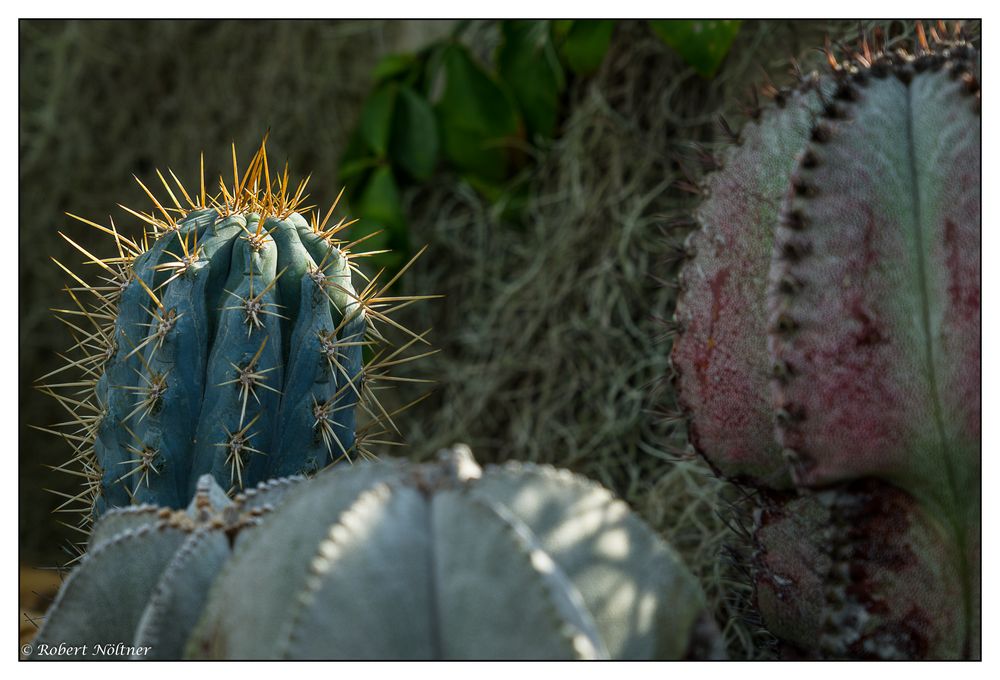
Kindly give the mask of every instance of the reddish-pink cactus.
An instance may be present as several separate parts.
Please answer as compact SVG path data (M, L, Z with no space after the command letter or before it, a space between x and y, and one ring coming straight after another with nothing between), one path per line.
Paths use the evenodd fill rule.
M756 573L758 605L771 631L808 653L850 657L941 658L979 656L980 511L980 211L981 125L978 51L962 40L926 39L920 27L913 53L874 51L865 42L853 58L839 63L831 56L831 73L811 77L751 123L706 183L709 196L697 214L702 228L691 237L676 316L680 333L672 353L680 402L689 415L692 443L724 476L762 488L769 500L758 514ZM783 491L793 484L804 491L800 498Z
M961 604L965 595L964 573L953 562L954 548L947 527L925 512L911 495L886 483L868 479L833 489L794 497L777 497L763 501L755 532L756 552L753 559L757 607L774 635L801 653L834 657L885 659L966 658L980 656L978 609L969 616ZM979 601L978 577L974 582L973 602Z
M796 481L811 487L864 476L882 477L943 506L952 506L979 474L980 402L980 119L966 93L967 83L944 68L918 70L914 63L889 61L882 78L847 76L842 94L817 123L795 171L775 245L772 273L777 286L767 298L771 320L771 356L783 366L775 391L775 406L790 415L778 421L779 438L786 452L794 452Z
M787 487L791 481L773 434L766 339L767 311L764 306L778 210L795 166L795 156L808 138L812 117L822 104L814 82L806 82L800 90L782 98L781 104L762 112L759 120L749 124L740 137L740 143L727 149L720 162L724 170L707 178L708 197L696 215L702 228L691 234L686 248L694 257L681 273L680 283L682 292L674 318L682 331L674 345L673 356L681 405L689 415L689 432L693 444L722 475Z

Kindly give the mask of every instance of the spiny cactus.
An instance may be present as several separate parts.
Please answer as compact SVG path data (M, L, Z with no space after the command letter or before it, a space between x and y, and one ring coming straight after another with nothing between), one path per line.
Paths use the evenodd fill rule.
M112 510L96 523L91 549L65 583L34 644L36 658L51 658L49 651L119 641L141 658L332 658L480 658L672 658L718 656L720 638L706 611L698 584L669 547L603 487L563 470L518 463L480 469L466 447L456 447L435 464L369 461L325 471L310 481L278 480L229 501L209 475L202 478L195 500L185 513L145 506Z
M957 33L946 38L940 25L928 37L919 25L912 53L863 41L852 58L839 60L829 51L830 72L805 77L795 90L780 92L722 156L722 169L706 179L707 197L697 214L701 229L690 237L676 314L678 336L671 354L693 444L722 475L762 490L756 580L766 623L813 654L882 657L977 657L980 529L980 96L978 51ZM824 490L798 498L786 490Z
M67 289L73 305L59 311L75 340L72 355L56 374L76 370L78 378L41 388L59 400L71 419L51 429L75 447L73 459L59 469L84 478L82 491L68 498L60 509L83 512L82 526L110 507L146 502L176 508L190 499L197 481L206 472L231 493L275 477L315 471L339 459L369 455L364 442L393 429L391 417L375 398L375 390L388 384L388 368L416 357L405 354L413 344L427 342L389 318L392 311L418 298L386 294L400 274L385 282L378 276L356 288L357 253L338 236L350 223L330 221L336 202L324 216L302 217L306 179L292 191L287 170L271 177L264 140L244 173L239 172L233 147L232 185L220 178L218 195L206 193L203 161L200 191L192 197L172 172L173 186L158 172L170 200L163 204L139 181L155 206L150 214L125 209L148 226L141 239L128 238L112 222L109 228L77 218L113 238L116 254L102 259L63 235L101 276L91 284L59 263L74 281ZM386 340L379 325L401 330L410 336L401 347L377 349ZM357 432L355 406L360 403L371 422ZM363 367L364 351L372 357Z

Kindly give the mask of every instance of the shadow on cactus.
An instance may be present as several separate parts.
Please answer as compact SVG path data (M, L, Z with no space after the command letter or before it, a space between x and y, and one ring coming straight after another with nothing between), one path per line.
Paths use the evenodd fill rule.
M154 205L149 213L124 208L146 225L142 238L129 238L112 222L107 226L75 218L111 237L116 253L103 259L62 236L85 256L86 269L98 273L91 282L57 262L72 280L66 289L72 304L57 311L75 341L62 368L40 379L51 381L40 388L60 401L70 420L48 429L72 445L75 455L57 470L81 477L82 491L64 501L59 510L82 514L78 527L85 534L92 519L113 507L150 503L175 509L187 503L200 476L208 473L230 494L274 477L313 472L342 459L370 456L369 446L396 432L393 415L381 406L376 392L394 384L390 368L425 355L412 350L427 340L391 319L394 310L429 296L396 296L390 290L405 268L386 282L381 273L369 279L358 266L359 259L371 253L353 251L363 240L347 243L340 236L353 222L331 220L336 203L323 215L303 205L308 178L291 187L287 168L271 176L264 140L243 173L239 172L234 145L231 185L221 177L215 194L205 184L203 159L199 191L189 193L171 171L172 184L157 171L169 200L161 201L137 178Z
M109 511L95 524L89 551L64 584L33 645L36 658L67 658L110 640L123 642L112 654L136 658L317 659L640 659L715 658L721 654L721 637L707 613L700 586L668 545L605 488L567 471L519 462L480 469L465 446L446 451L438 463L416 464L399 460L371 461L325 471L312 479L274 480L230 500L207 474L199 483L196 496L185 512L143 505Z
M777 93L721 157L721 170L706 178L706 197L697 214L700 229L689 238L676 315L678 335L672 354L680 402L688 414L692 443L721 474L760 491L754 577L759 607L768 628L809 655L878 658L978 658L981 518L980 364L981 140L979 53L957 28L949 35L941 24L927 34L919 24L909 51L865 39L850 58L839 60L828 50L829 72L804 77L795 89Z

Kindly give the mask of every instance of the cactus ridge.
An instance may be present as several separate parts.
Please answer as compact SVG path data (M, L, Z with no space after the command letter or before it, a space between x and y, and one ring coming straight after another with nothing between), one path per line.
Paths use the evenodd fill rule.
M486 465L477 489L494 500L517 507L523 519L537 536L548 543L548 549L572 580L596 584L594 589L599 591L602 580L613 580L613 574L591 564L573 549L579 547L560 539L556 510L576 516L583 522L620 522L627 530L636 549L641 545L651 566L640 582L642 586L652 590L683 592L697 588L697 583L688 571L673 569L670 565L683 563L681 557L672 546L659 540L652 528L635 517L626 503L596 481L570 471L549 465L525 461L511 461L501 465ZM590 600L586 605L603 631L603 637L613 649L626 645L620 654L636 659L648 654L658 658L678 658L686 651L677 647L675 639L666 638L658 640L633 634L627 636L613 625L618 615L613 603ZM524 495L528 489L544 490L544 494L559 498L560 504L553 503L548 507L520 506L510 492L516 488ZM658 611L656 616L663 617L660 625L696 626L697 611L678 607L669 613ZM693 618L681 620L688 615Z
M707 197L696 214L700 228L689 235L685 248L688 258L680 274L680 293L675 314L678 331L671 357L678 404L687 417L691 443L717 471L728 477L751 481L764 480L771 486L784 487L791 483L774 439L771 408L767 395L770 377L766 343L767 318L760 303L766 291L776 218L793 166L791 158L806 139L821 102L820 80L811 76L802 79L796 88L780 92L772 105L763 108L741 132L737 143L727 148L718 162L720 170L709 175L703 183ZM745 308L754 313L740 314L725 313L727 308Z
M231 184L220 177L217 195L207 193L202 160L199 192L189 193L171 171L172 183L156 171L170 200L162 202L137 178L154 207L148 213L124 208L146 225L141 239L127 238L112 221L109 227L69 215L113 238L116 254L101 259L62 234L100 275L91 283L57 262L73 281L66 289L73 305L57 311L75 341L64 367L42 378L41 389L58 400L71 418L47 429L73 445L73 458L57 469L83 479L80 493L66 496L58 511L80 513L79 527L85 534L93 518L111 508L146 503L179 507L190 498L200 475L210 472L230 496L265 479L315 471L342 459L371 456L370 446L399 431L375 394L393 385L392 367L425 356L412 351L427 340L391 319L393 311L425 296L390 296L389 291L408 266L386 282L383 272L369 280L358 267L359 259L371 253L353 251L365 238L348 244L340 236L353 222L331 220L340 196L323 216L304 204L307 178L292 189L287 170L271 176L265 139L243 172L238 168L234 146ZM407 336L403 343L391 344L385 329ZM364 412L363 426L357 422L356 405ZM51 378L76 372L74 379ZM365 284L355 289L354 275Z
M933 54L874 56L868 69L838 68L838 97L822 113L799 160L777 233L772 282L792 278L798 283L791 291L775 285L770 298L772 356L788 368L785 379L774 381L774 407L786 415L776 421L777 437L800 485L819 486L869 476L889 480L921 501L923 511L944 527L954 547L941 555L963 581L955 596L965 614L955 623L965 634L954 648L966 656L974 635L973 589L978 568L973 564L979 539L980 419L980 188L980 88L974 74L975 50L961 44ZM874 135L892 136L886 129L907 131L901 159ZM895 202L890 197L909 194L909 198Z
M978 657L981 521L980 363L981 97L979 53L956 24L952 31L940 23L928 32L919 22L908 50L865 36L849 57L839 58L827 46L828 71L811 75L758 112L704 183L707 195L696 216L700 229L688 238L676 314L678 334L671 355L679 402L688 418L691 444L719 474L758 491L753 568L755 599L767 626L780 638L811 654L873 658Z
M804 651L829 658L900 659L976 657L980 653L964 622L963 591L962 573L949 560L951 545L947 530L906 493L881 481L867 479L792 498L766 491L765 507L758 511L753 562L758 607L776 636Z
M207 527L200 527L182 545L165 569L149 599L135 632L135 647L149 647L150 654L143 654L141 658L154 659L178 658L182 655L186 638L186 632L194 626L201 611L200 604L224 561L228 558L229 546L225 534Z
M210 594L207 615L194 632L187 652L200 657L311 657L324 648L328 655L355 658L490 658L601 655L604 645L613 658L682 658L703 605L696 582L676 561L644 543L629 520L618 517L566 472L540 479L516 465L481 470L461 448L436 465L364 464L314 480L309 494L298 495L261 527L270 539L240 544ZM237 598L235 588L263 582L279 567L283 579L267 592L277 602L296 604L266 621L250 614L254 603ZM629 556L617 554L619 526L628 537ZM632 598L608 597L628 583ZM537 597L525 598L511 593L542 587ZM547 583L559 593L557 599L544 595ZM647 597L652 609L635 608L639 600ZM371 594L362 602L355 598L358 590ZM519 631L497 634L509 624ZM275 551L288 563L278 567ZM354 622L350 627L339 623L344 616ZM532 601L509 610L510 603ZM591 509L583 516L576 506ZM645 575L655 567L656 578ZM579 588L580 599L569 593Z
M980 88L973 72L974 49L960 45L939 52L910 55L898 52L873 56L867 69L840 65L834 71L838 92L822 111L798 160L776 233L769 297L771 352L785 370L774 381L774 406L784 414L775 424L785 453L792 458L798 483L814 485L867 474L887 478L916 494L928 496L927 488L939 488L942 472L954 496L969 480L959 480L948 461L950 448L969 455L969 466L978 465L978 446L948 429L979 439L979 378L978 318L979 136L969 131L978 129ZM853 374L849 380L867 390L844 402L853 412L827 414L808 398L824 388L818 364L835 358L850 368L858 355L869 362L863 367L881 379L903 381L906 375L926 375L927 386L908 385L930 393L925 422L933 422L943 466L915 459L913 442L889 441L887 431L915 428L892 419L907 417L914 394L907 392L905 403L886 386ZM874 118L909 132L901 172L914 204L911 224L880 206L896 205L883 195L894 170L885 148L870 137ZM843 429L834 436L805 427L822 416L853 422L873 442L855 441L845 447ZM901 351L891 343L907 343L905 353L920 356L926 365L901 368L869 359L866 355ZM889 258L897 258L916 284L886 278ZM824 353L814 369L801 352L816 346ZM914 303L901 298L904 284L916 288ZM830 322L838 315L851 316L856 328ZM849 334L852 345L832 348L827 346ZM881 429L867 423L876 414L886 422ZM937 214L921 215L922 208L941 206ZM855 214L865 215L865 225L850 219ZM818 455L808 450L810 446L827 447ZM829 292L834 279L843 287ZM885 453L897 455L898 460L885 460ZM945 413L955 426L944 426ZM884 120L889 114L906 120ZM939 340L949 351L935 347ZM917 128L927 131L921 140Z
M46 614L35 641L35 649L44 644L58 644L71 641L75 644L106 644L108 640L131 641L142 612L142 605L148 598L171 557L181 545L187 533L183 528L161 520L156 525L127 529L95 547L65 581L50 609L60 615ZM120 564L129 564L127 572L121 573Z
M204 603L204 595L231 550L235 537L252 533L262 518L282 502L282 492L301 480L289 480L291 484L262 484L231 502L209 474L200 478L194 498L185 511L147 505L113 509L101 516L90 536L91 545L64 583L43 622L35 641L35 651L42 644L105 644L113 640L136 646L152 646L151 653L140 658L179 658L189 629L194 625Z

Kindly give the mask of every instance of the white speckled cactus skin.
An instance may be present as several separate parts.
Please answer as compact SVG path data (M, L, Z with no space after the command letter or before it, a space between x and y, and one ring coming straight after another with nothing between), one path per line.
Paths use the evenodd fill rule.
M309 659L664 659L720 657L720 637L706 611L701 589L673 551L606 489L567 471L522 463L480 469L465 446L442 452L440 462L420 465L398 460L335 467L310 480L278 480L229 501L208 475L186 513L147 507L111 511L96 524L91 550L66 582L36 641L79 645L112 637L152 648L143 658Z

